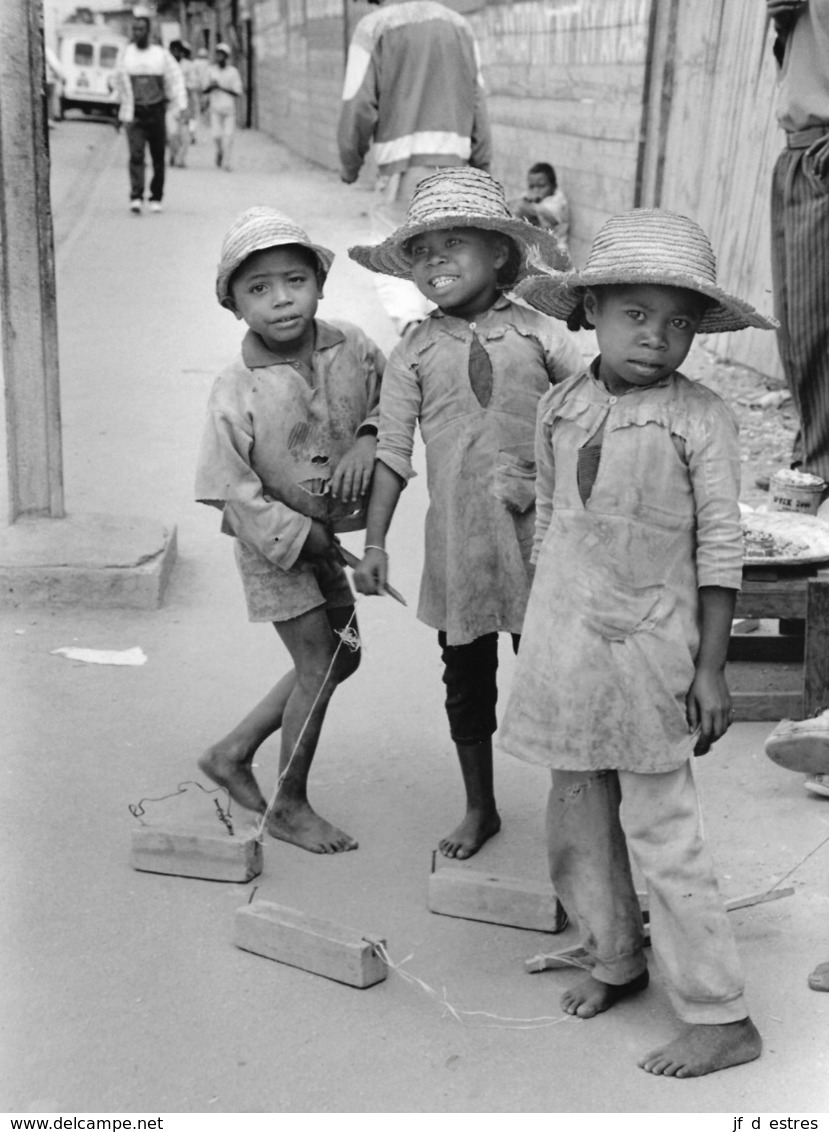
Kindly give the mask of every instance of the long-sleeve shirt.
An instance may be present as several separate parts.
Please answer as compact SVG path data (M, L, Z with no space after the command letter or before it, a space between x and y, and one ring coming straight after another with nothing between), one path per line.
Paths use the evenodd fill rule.
M376 457L406 482L414 473L411 462L415 429L418 424L426 447L429 502L425 533L425 557L417 617L434 628L446 630L449 645L465 644L493 630L520 633L529 589L528 567L534 523L534 475L533 445L537 404L552 382L562 382L582 369L582 358L571 336L553 320L503 297L473 324L438 310L400 342L389 358L380 401L380 427ZM474 334L488 355L492 371L492 394L485 408L478 402L468 375Z
M217 113L225 113L235 111L237 97L242 96L243 90L241 76L236 67L228 63L223 67L213 64L208 70L204 88L209 91L209 109Z
M148 107L167 103L170 110L183 111L187 110L187 94L181 69L168 51L154 43L143 50L131 43L126 48L115 76L115 83L120 95L119 119L127 124L134 120L136 107Z
M546 396L539 406L536 449L537 464L536 571L512 693L502 724L500 745L522 760L570 770L622 769L644 774L675 770L692 754L695 738L687 721L686 697L693 681L699 641L699 587L741 588L742 540L739 509L740 455L736 423L729 407L713 392L677 373L650 386L611 396L591 368ZM601 433L601 452L596 479L586 502L578 490L579 453Z
M377 429L379 390L385 359L374 343L358 328L348 323L329 323L317 320L312 370L274 355L255 332L249 330L243 341L241 356L218 377L211 391L197 469L196 500L223 509L222 532L233 535L285 570L294 564L307 537L313 518L329 523L339 532L365 527L365 499L356 504L332 500L329 489L334 469L360 433Z
M401 172L412 166L443 166L468 164L488 171L491 160L491 137L477 45L467 20L435 0L391 0L358 22L349 48L338 133L341 169L355 178L373 141L375 161L383 173Z

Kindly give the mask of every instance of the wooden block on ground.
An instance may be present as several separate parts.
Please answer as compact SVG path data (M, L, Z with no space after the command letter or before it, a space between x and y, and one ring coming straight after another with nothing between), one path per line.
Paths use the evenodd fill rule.
M567 916L550 883L542 883L516 878L502 877L463 868L440 868L431 874L429 881L429 909L438 914L557 934L567 926Z
M143 826L133 831L132 841L131 864L136 870L218 881L245 883L262 872L262 845L256 838L217 833L213 835L193 830Z
M385 948L385 940L368 936L342 925L267 901L257 900L237 910L235 921L235 945L242 949L359 988L366 988L387 978L387 966L377 947Z

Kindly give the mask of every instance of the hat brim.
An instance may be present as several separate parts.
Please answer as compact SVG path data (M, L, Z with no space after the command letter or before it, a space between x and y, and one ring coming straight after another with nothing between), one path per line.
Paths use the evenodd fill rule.
M552 233L517 218L503 217L493 218L460 213L446 213L423 222L404 224L378 245L357 245L348 249L349 257L368 270L412 281L411 260L405 250L405 245L410 239L427 231L462 228L494 231L513 240L519 249L522 261L517 279L553 268L563 271L569 266L569 262Z
M714 304L706 310L698 328L698 333L723 333L749 328L774 329L780 326L776 319L761 315L754 307L705 280L686 272L628 270L622 268L612 271L551 272L543 275L535 274L521 283L516 289L518 296L541 312L566 321L580 301L586 288L599 286L644 284L670 286L698 292L713 300Z

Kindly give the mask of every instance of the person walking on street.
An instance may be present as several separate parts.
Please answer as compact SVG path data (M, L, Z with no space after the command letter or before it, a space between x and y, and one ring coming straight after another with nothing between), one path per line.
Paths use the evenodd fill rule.
M767 11L777 33L773 51L780 67L778 120L786 135L786 146L777 159L773 175L771 209L772 267L775 313L779 321L778 345L785 376L800 420L791 465L829 481L829 258L824 251L829 245L829 0L767 0Z
M153 171L150 183L150 211L161 212L165 177L165 155L167 138L165 118L167 107L179 114L186 112L187 103L185 86L180 68L168 51L159 45L150 43L150 13L136 12L132 26L132 41L126 48L115 80L121 96L119 120L125 124L129 151L130 209L135 214L141 214L145 192L145 148L149 147Z
M231 164L233 143L236 126L236 105L243 92L241 77L237 68L229 63L231 48L225 43L219 43L216 48L216 62L209 70L204 90L209 96L209 109L211 132L216 148L216 166L229 171L233 168Z
M348 184L355 182L372 142L379 171L372 217L372 241L378 244L403 224L416 185L437 167L469 165L488 172L491 161L491 137L478 51L470 25L459 14L435 0L371 0L379 7L358 22L349 49L338 130L341 179ZM376 285L380 300L401 335L409 325L421 322L434 307L410 281L378 275Z

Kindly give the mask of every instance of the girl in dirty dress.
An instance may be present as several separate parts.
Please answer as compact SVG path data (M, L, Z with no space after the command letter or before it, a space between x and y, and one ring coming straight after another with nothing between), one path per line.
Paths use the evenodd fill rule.
M367 519L365 556L353 579L361 593L381 593L388 571L385 538L400 494L411 476L414 435L418 423L425 443L429 501L425 533L425 555L418 619L437 630L444 664L447 715L466 790L466 811L460 824L438 843L443 855L466 860L501 828L493 788L492 736L496 728L498 632L510 632L517 644L529 591L529 561L534 525L534 431L537 402L550 385L577 374L583 362L571 336L549 319L508 299L504 292L528 272L531 257L564 265L553 235L510 216L502 188L488 173L466 167L449 167L419 182L404 225L379 245L351 248L349 255L370 270L412 280L437 307L421 324L407 332L390 357L381 394L377 458Z
M713 252L703 230L685 217L657 210L634 210L610 219L598 234L584 271L527 280L518 291L532 306L576 325L595 327L600 353L587 370L547 394L540 404L536 436L537 481L536 570L513 687L501 732L501 746L519 758L553 769L546 830L551 873L556 892L578 926L591 973L563 995L563 1009L582 1018L592 1017L648 984L641 910L632 882L628 850L647 883L653 947L664 969L672 1001L686 1028L680 1037L638 1062L648 1072L681 1077L701 1075L760 1056L761 1039L746 1012L740 963L702 835L691 762L725 732L733 718L724 669L736 593L741 585L742 542L738 508L740 452L733 414L717 395L678 373L696 334L774 325L717 286Z

